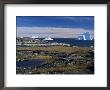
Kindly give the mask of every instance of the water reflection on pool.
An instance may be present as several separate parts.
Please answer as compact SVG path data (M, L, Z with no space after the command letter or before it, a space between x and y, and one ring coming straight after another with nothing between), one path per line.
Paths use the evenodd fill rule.
M40 66L47 63L47 62L43 60L31 59L33 60L29 60L17 61L16 63L16 67L31 67L31 68Z

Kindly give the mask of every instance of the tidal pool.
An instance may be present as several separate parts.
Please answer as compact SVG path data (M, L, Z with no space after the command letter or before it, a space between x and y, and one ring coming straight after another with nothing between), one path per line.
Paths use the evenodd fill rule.
M47 62L43 60L33 59L32 60L28 60L18 61L16 63L16 67L25 67L26 68L31 67L32 68L42 66L42 65L47 63Z

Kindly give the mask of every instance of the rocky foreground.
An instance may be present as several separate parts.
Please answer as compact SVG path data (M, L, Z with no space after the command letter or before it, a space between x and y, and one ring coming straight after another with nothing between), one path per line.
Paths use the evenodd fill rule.
M16 73L19 74L94 74L94 51L93 49L95 48L87 47L75 47L60 46L56 46L52 47L35 47L31 48L33 47L26 48L28 47L24 48L17 48L17 62L24 60L30 59L28 60L37 59L35 60L41 59L45 61L45 63L41 64L43 65L32 67L16 67Z

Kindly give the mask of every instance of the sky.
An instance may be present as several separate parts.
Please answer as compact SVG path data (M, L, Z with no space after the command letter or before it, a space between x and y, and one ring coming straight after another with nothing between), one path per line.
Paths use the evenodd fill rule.
M33 36L45 37L43 38L50 36L55 38L56 37L65 37L70 38L74 37L73 38L78 36L85 32L90 32L92 35L94 31L94 16L17 16L16 19L17 35L18 36L23 37L27 36L31 36L35 35Z

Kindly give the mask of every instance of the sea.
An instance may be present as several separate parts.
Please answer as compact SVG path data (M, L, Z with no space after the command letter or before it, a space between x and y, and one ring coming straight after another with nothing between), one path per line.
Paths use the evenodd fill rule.
M61 43L69 44L73 46L78 46L85 47L89 47L94 46L94 40L78 40L71 38L53 38L53 40L48 40L48 42L52 42Z

